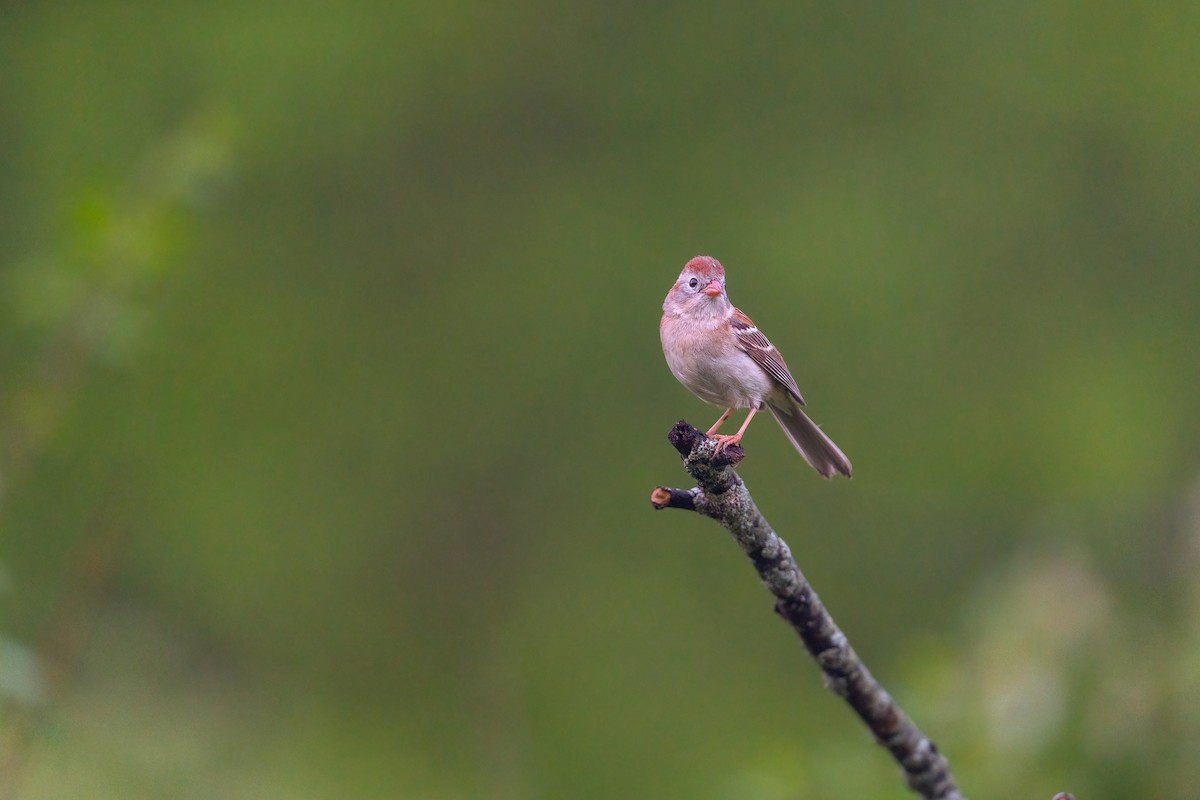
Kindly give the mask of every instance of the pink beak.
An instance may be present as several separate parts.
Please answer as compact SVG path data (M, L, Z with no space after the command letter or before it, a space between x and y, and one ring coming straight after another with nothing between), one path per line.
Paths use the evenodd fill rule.
M718 280L713 280L701 291L705 294L711 297L715 297L720 296L722 292L722 288Z

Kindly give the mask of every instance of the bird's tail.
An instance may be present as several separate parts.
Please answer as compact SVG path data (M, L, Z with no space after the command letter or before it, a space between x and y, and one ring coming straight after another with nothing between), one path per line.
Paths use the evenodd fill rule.
M792 402L786 405L766 404L795 448L812 467L824 477L831 478L836 472L850 478L852 466L848 459L837 446L804 412L798 403Z

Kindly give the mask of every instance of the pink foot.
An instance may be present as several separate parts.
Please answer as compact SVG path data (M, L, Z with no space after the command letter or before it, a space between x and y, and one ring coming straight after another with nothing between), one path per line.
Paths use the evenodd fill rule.
M724 447L735 445L739 443L742 436L740 433L731 435L718 435L709 437L715 439L717 443L714 450L714 456L718 455Z

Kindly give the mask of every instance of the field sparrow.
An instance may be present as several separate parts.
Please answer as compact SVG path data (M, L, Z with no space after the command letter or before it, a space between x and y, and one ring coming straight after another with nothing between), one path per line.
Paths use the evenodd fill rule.
M814 469L827 478L837 473L850 477L852 465L843 453L800 408L805 403L793 378L778 351L746 315L732 305L726 293L724 268L715 258L703 256L690 259L664 300L660 331L663 349L670 371L690 391L704 401L727 409L706 433L717 440L717 450L740 441L755 413L766 405L795 448ZM716 432L735 408L751 409L737 434L719 436Z

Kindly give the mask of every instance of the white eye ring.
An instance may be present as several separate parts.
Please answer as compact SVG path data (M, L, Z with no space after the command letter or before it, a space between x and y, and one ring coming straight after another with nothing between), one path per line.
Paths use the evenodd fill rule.
M697 278L694 277L689 280L688 285L693 289L698 286L699 282Z

